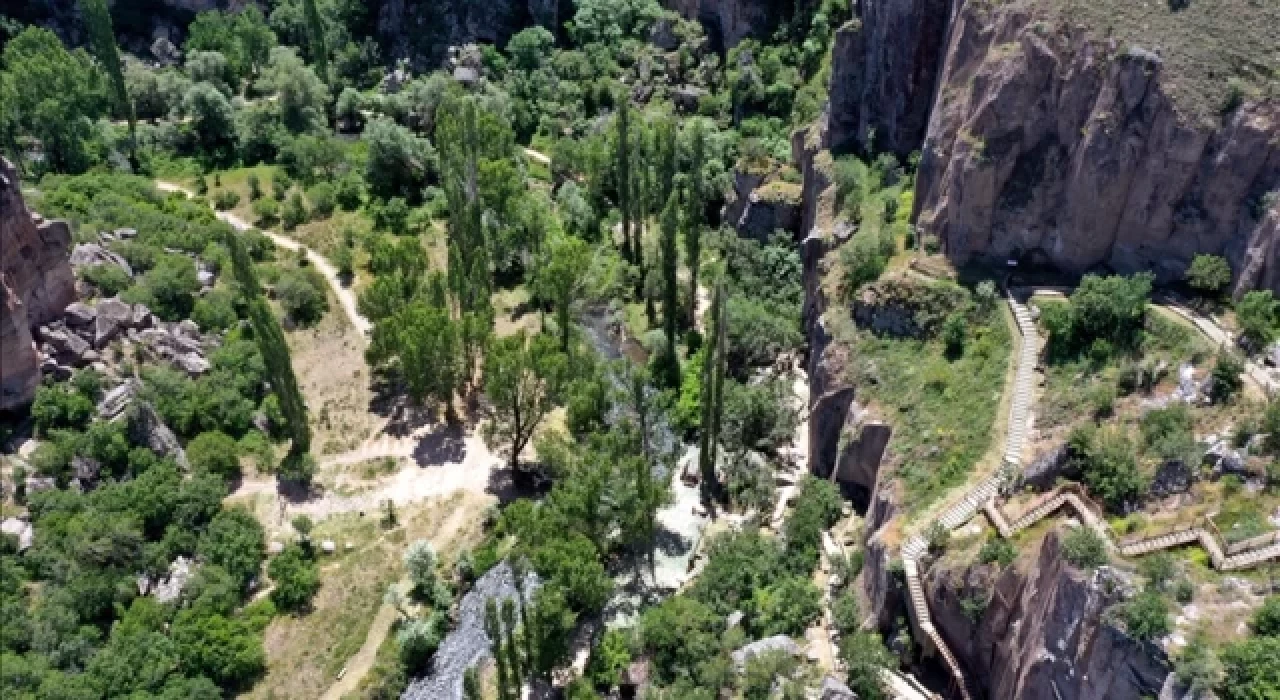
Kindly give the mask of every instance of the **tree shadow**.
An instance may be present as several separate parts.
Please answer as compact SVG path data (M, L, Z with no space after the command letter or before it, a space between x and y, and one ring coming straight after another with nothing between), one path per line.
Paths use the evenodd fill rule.
M455 422L439 423L434 430L422 436L413 450L412 457L419 466L426 466L461 462L466 456L465 436L462 424ZM404 426L395 426L400 429L408 428L412 421ZM388 426L387 432L392 433L392 426Z
M655 549L665 556L674 557L683 556L691 550L693 544L689 539L678 533L668 529L659 523L654 536L655 540Z

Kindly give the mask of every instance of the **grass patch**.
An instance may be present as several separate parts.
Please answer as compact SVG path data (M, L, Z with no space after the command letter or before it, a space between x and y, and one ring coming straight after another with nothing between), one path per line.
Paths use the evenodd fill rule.
M889 449L899 477L903 480L912 512L919 512L964 480L989 450L1008 371L1012 339L1002 311L990 313L982 323L969 326L969 339L963 355L949 360L941 340L897 339L857 330L847 317L832 320L838 342L852 349L848 377L859 390L861 402L872 401L895 430Z
M1280 73L1280 4L1270 0L1189 0L1180 3L1167 0L1032 0L1046 19L1089 27L1097 38L1115 38L1118 54L1122 55L1132 47L1157 52L1163 61L1161 84L1180 112L1204 126L1217 125L1225 108L1238 97L1277 95Z

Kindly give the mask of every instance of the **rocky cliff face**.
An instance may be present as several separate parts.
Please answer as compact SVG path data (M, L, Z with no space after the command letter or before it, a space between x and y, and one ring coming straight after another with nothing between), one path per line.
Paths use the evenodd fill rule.
M379 0L368 10L376 19L376 30L386 58L408 57L418 69L435 68L443 61L448 47L473 42L484 42L503 47L512 35L529 26L542 25L554 33L559 31L560 23L572 17L573 7L571 0L488 0L481 2L470 0Z
M928 122L953 0L863 0L854 4L857 17L837 30L833 48L830 94L830 147L837 151L850 150L861 153L877 150L895 153L903 160L923 142Z
M1103 620L1103 610L1122 599L1126 584L1114 571L1104 568L1094 572L1078 571L1064 559L1058 535L1052 532L1044 539L1037 561L1025 572L1011 568L999 574L984 564L956 570L935 564L924 582L935 624L961 662L988 697L1030 700L1068 700L1087 699L1132 700L1157 696L1171 669L1167 657L1156 646L1137 642ZM966 614L964 601L983 601L990 599L981 615Z
M18 174L10 162L0 157L0 358L0 410L9 410L30 402L40 379L39 357L31 333L32 328L61 316L64 309L75 300L74 278L68 260L68 251L71 235L68 225L61 221L46 221L28 212L21 195Z
M727 50L749 36L766 36L788 15L783 8L787 3L774 0L665 0L663 4L688 19L700 21L715 50Z
M1047 23L1025 9L991 9L984 3L969 2L959 11L951 29L918 177L915 208L921 230L938 236L952 259L1024 256L1079 273L1101 264L1122 272L1153 270L1164 280L1180 277L1196 252L1225 255L1244 284L1280 288L1276 249L1278 206L1268 194L1280 189L1280 100L1245 103L1215 125L1185 117L1166 91L1162 59L1152 51L1102 40L1072 25Z

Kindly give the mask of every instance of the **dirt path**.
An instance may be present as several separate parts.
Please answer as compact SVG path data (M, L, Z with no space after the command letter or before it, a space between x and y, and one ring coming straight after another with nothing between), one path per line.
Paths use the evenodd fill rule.
M330 286L350 321L363 339L372 328L372 324L359 313L356 296L352 290L342 284L337 268L329 261L314 250L307 249L307 258L316 269L320 271ZM304 247L300 243L286 236L268 231L262 231L278 247L295 252ZM230 212L216 211L216 217L240 231L251 228L250 224L238 216ZM156 180L155 185L160 191L181 193L188 197L194 196L193 192L175 183Z
M346 663L342 677L335 681L322 696L322 700L340 700L347 694L355 691L376 660L376 654L395 622L398 612L394 607L383 602L371 623L365 640L360 649ZM394 585L403 592L407 591L407 582L402 581Z

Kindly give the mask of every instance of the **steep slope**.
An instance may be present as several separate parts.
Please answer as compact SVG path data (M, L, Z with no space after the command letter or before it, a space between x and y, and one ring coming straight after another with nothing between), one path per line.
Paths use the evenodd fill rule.
M0 358L0 410L12 409L30 402L41 377L38 354L31 333L32 328L61 316L64 309L76 298L74 278L68 261L68 249L71 239L70 229L64 221L45 221L29 212L22 198L17 171L7 159L0 158Z
M919 228L939 238L951 258L962 261L978 256L1001 258L1022 255L1078 273L1102 264L1120 271L1152 270L1166 280L1180 276L1196 252L1222 254L1240 271L1250 262L1245 284L1277 285L1274 230L1262 222L1278 205L1270 194L1280 188L1280 100L1247 101L1217 121L1201 111L1209 106L1173 97L1166 86L1186 75L1172 70L1157 51L1097 38L1096 33L1016 4L995 10L971 1L961 9L951 29L940 85L922 155L916 202Z

